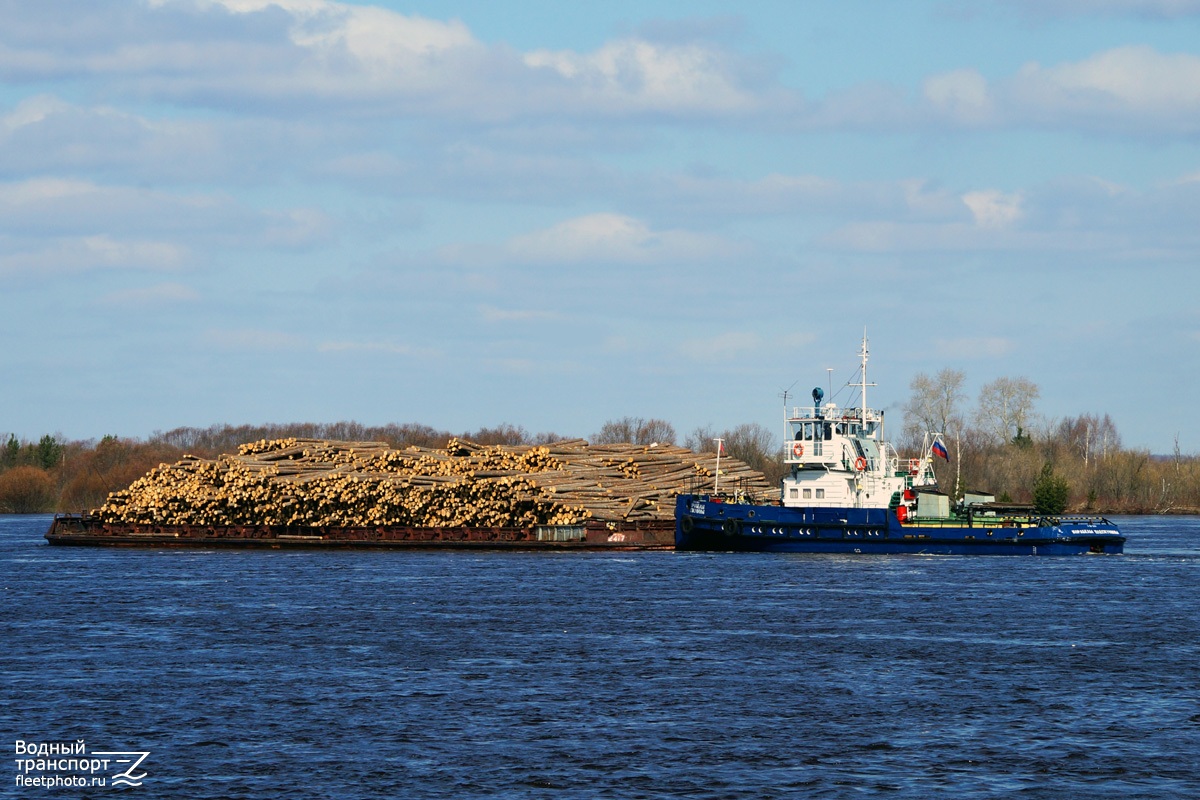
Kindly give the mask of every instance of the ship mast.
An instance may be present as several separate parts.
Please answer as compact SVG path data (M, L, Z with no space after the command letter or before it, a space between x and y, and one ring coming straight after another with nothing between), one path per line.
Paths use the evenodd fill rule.
M865 329L860 352L861 361L860 372L860 384L858 384L861 392L861 409L860 413L863 430L866 431L867 419L867 387L878 385L873 383L868 383L866 379L866 370L869 352L866 332Z

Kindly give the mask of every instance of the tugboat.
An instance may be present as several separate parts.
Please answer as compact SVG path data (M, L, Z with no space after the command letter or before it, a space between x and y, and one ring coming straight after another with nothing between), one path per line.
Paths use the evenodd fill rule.
M857 383L859 406L840 408L833 402L825 403L822 388L812 390L813 405L785 411L788 436L783 457L791 472L782 479L780 498L772 503L756 503L735 492L688 493L676 497L676 550L875 554L996 554L1049 555L1122 553L1125 540L1116 524L1103 517L1042 515L1029 506L999 503L989 494L967 493L957 504L937 486L933 457L949 458L940 434L926 434L921 459L903 459L883 438L883 412L869 409L867 401L868 342L864 334Z

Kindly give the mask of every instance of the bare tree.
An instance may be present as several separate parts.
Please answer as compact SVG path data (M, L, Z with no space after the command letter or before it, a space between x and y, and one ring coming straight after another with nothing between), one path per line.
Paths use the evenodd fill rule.
M996 442L1008 442L1027 435L1030 422L1034 415L1034 404L1041 394L1038 386L1024 377L1013 378L1001 377L981 387L976 415L979 428Z
M1077 417L1063 419L1052 432L1053 439L1082 459L1085 468L1103 459L1111 452L1115 452L1120 449L1120 437L1115 424L1107 413L1102 417L1092 414L1084 414Z
M771 476L777 467L777 463L781 463L778 433L772 431L759 423L746 423L737 426L724 434L726 452L731 456L742 461L752 468Z
M702 426L695 429L688 435L684 443L685 447L696 452L715 452L716 446L714 440L719 437L723 438L725 434L719 434L710 426Z
M52 508L56 495L54 481L49 472L38 467L26 465L13 468L0 475L0 513L14 513L18 514L42 512Z
M485 445L520 445L529 444L530 436L524 428L505 423L492 428L484 427L474 432L463 433L463 437L478 444Z
M709 426L697 428L686 439L685 446L697 452L716 452L715 440L721 438L725 455L739 460L764 474L769 482L776 483L786 471L780 450L778 434L758 423L745 423L719 433Z
M647 445L656 443L663 444L674 444L676 440L676 431L669 422L659 419L645 419L638 417L625 417L618 420L611 420L605 423L599 432L593 435L592 442L596 444L606 444L629 443Z
M963 427L963 416L961 407L964 400L963 386L966 378L962 371L947 368L940 370L933 379L924 373L918 373L909 384L912 394L904 408L905 418L904 434L907 440L915 447L925 432L960 433Z

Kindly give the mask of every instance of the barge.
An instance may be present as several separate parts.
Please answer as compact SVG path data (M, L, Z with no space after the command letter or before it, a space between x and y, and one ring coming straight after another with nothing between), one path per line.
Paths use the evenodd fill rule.
M674 533L675 523L671 520L650 520L631 522L590 521L579 525L516 527L312 527L253 525L206 526L202 525L156 525L107 522L88 514L57 514L45 536L49 544L63 546L164 547L307 549L444 549L588 551L671 550L675 548Z

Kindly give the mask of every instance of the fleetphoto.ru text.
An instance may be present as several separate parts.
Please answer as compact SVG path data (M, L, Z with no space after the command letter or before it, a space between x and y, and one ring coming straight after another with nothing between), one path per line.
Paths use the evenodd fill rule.
M34 742L17 739L15 743L15 785L22 788L97 787L139 787L149 774L139 768L149 755L149 751L88 750L83 739L67 742Z

